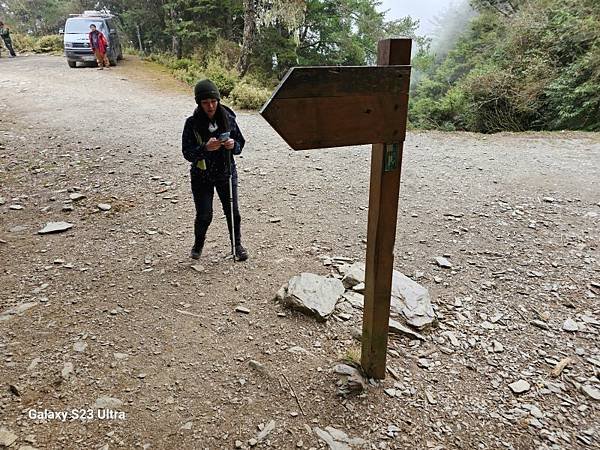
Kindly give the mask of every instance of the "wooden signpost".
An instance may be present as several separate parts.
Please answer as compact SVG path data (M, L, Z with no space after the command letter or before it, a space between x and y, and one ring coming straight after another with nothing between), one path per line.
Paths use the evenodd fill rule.
M293 149L298 150L368 144L372 144L365 285L361 364L368 376L379 379L385 378L393 262L403 145L405 137L410 76L411 39L388 39L379 42L377 67L298 67L290 70L260 113Z

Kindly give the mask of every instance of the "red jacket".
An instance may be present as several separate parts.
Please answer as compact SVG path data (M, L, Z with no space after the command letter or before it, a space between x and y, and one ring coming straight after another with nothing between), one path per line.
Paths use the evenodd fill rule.
M97 50L101 52L99 53L104 53L106 52L106 48L108 44L106 39L102 32L98 31L100 30L96 30L89 33L90 48L93 50ZM92 37L93 33L97 33L97 44L98 45L94 46L93 39Z

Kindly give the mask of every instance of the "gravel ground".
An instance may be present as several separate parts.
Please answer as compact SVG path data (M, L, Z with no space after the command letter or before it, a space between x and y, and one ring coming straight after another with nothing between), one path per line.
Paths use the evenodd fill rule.
M273 299L280 286L299 272L330 273L322 258L336 255L364 261L368 200L369 146L293 153L256 113L239 112L239 121L248 143L239 164L243 237L252 259L234 264L225 258L229 250L224 216L216 213L198 272L190 267L193 212L187 163L180 154L180 135L184 120L194 108L192 93L152 65L130 58L112 70L69 69L63 58L32 56L1 61L0 93L0 448L49 448L324 448L315 431L330 426L366 442L352 448L570 449L600 448L600 337L600 135L579 133L502 134L487 136L463 133L410 132L406 140L394 266L429 289L438 318L423 341L392 335L387 362L392 374L351 399L338 397L334 364L355 356L360 344L352 336L352 329L360 326L360 310L347 322L334 315L326 324L284 308ZM96 415L88 420L30 419L31 412L88 410ZM36 232L51 221L67 221L74 226L62 234L41 235ZM433 258L444 255L452 262L452 269L437 267ZM508 386L521 379L527 389L518 395ZM566 368L555 378L550 372L567 357ZM119 417L100 417L96 410L114 412ZM99 203L110 204L110 211L100 211ZM20 314L5 313L20 304ZM235 312L242 305L249 313Z

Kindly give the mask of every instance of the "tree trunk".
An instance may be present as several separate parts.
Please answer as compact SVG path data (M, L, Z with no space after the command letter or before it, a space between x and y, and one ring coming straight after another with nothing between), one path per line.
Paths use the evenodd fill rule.
M171 9L170 15L173 26L172 45L172 54L178 59L182 59L182 38L177 33L177 29L178 15L175 9Z
M241 52L237 68L242 77L245 75L249 67L250 61L250 57L252 52L257 30L257 17L255 0L243 0L245 10L244 17L244 23L243 40Z

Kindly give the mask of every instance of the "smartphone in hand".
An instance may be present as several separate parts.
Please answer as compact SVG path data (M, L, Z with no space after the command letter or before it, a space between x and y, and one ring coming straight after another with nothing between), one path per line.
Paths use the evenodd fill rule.
M218 136L219 141L224 142L230 139L230 132L225 132L221 134Z

